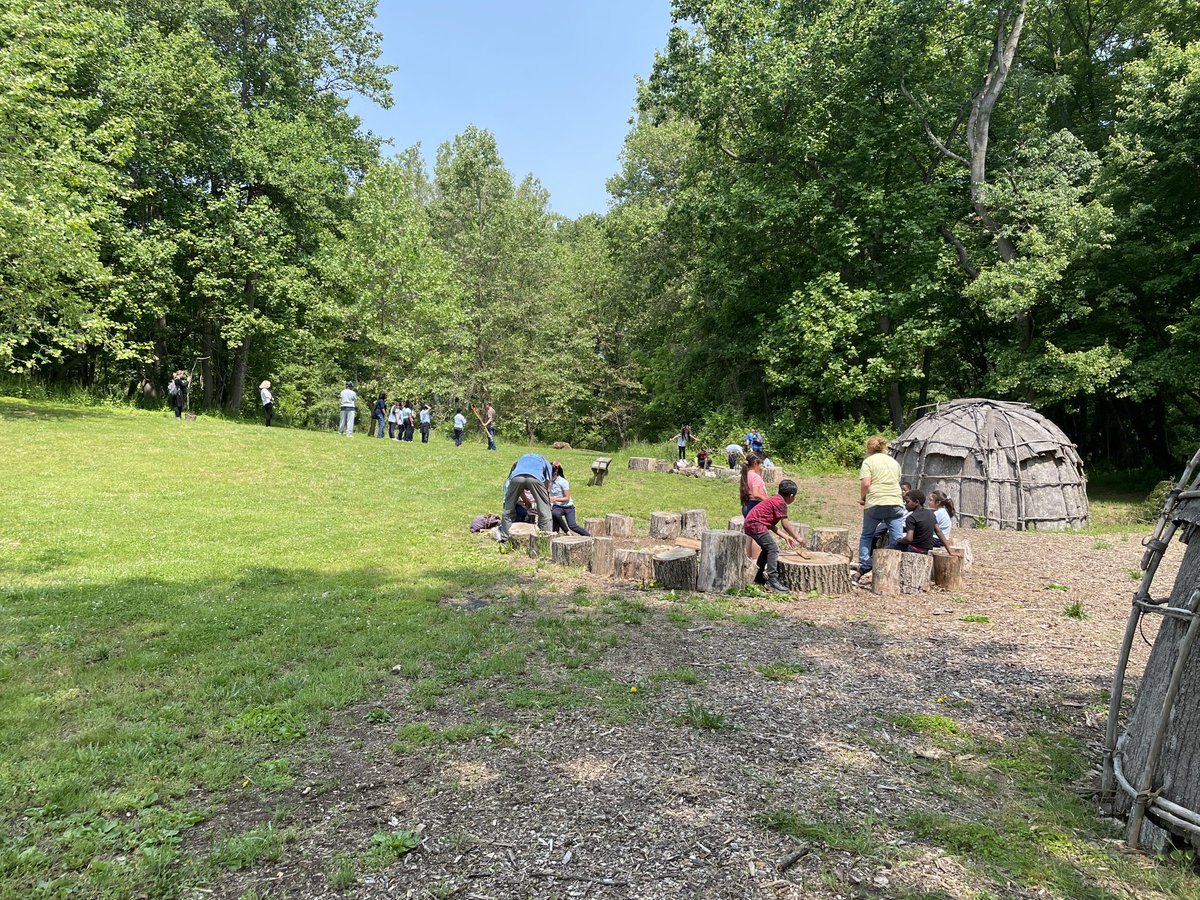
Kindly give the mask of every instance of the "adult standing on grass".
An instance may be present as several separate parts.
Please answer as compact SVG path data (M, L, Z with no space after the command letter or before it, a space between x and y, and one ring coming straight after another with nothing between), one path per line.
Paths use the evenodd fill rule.
M767 592L788 593L788 588L779 580L778 573L779 548L774 536L782 536L789 547L802 544L801 537L788 520L788 508L795 499L797 492L797 484L788 478L780 483L777 495L756 505L745 518L743 532L761 547L755 583L764 584ZM778 532L781 525L784 533Z
M355 414L355 407L357 400L357 395L352 381L345 381L345 387L340 394L340 415L338 435L344 434L348 437L352 437L354 428Z
M429 441L429 437L431 426L431 413L429 404L426 403L422 405L419 415L419 421L422 443L427 444Z
M903 536L906 512L901 491L901 467L887 452L888 441L877 434L867 441L865 458L860 469L860 505L864 508L862 529L859 545L859 570L856 580L871 571L873 546L877 529L882 524L888 532L888 547L894 547Z
M414 416L413 411L408 400L406 399L401 410L401 424L403 433L401 437L405 441L410 442L413 440L414 428Z
M462 446L465 427L467 420L459 407L453 417L453 429L455 446Z
M387 393L381 392L373 405L372 412L371 428L369 430L369 436L375 436L381 439L384 437L386 419L388 407L387 402ZM378 428L377 435L375 432L375 424L377 420Z
M497 450L495 439L496 412L489 400L484 407L484 418L483 423L488 439L488 450L493 451Z
M271 382L265 379L260 385L260 396L264 412L265 420L265 427L271 427L273 416L273 395L271 391Z
M178 369L173 374L168 386L168 395L174 411L175 418L182 421L182 413L184 408L189 382L186 371Z
M553 476L551 464L541 454L529 453L520 457L512 467L505 492L501 523L494 534L499 542L507 541L519 498L524 491L529 491L533 496L537 510L539 531L549 534L552 529L552 517L549 494Z
M562 464L556 461L551 464L553 478L549 490L552 506L553 528L555 532L573 532L582 536L590 537L590 532L576 523L576 512L574 502L571 496L569 483L565 476Z

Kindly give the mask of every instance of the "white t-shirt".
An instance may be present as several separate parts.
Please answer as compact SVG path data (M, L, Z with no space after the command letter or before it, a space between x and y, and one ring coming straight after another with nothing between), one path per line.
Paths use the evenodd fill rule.
M341 390L340 397L340 402L341 408L353 408L357 400L357 395L354 390L348 388Z
M454 427L457 429L464 429L466 424L466 419L464 415L457 412L453 418Z
M950 535L953 525L951 518L946 509L941 507L934 510L935 519L942 532L948 539Z
M725 452L729 455L740 455L743 449L740 445L736 444L730 444L725 447Z
M562 501L561 499L570 491L569 481L562 476L558 476L551 484L549 493L553 504L566 507L570 506L574 506L573 500Z
M273 397L269 389L263 388L260 392L262 405L265 406L273 402Z

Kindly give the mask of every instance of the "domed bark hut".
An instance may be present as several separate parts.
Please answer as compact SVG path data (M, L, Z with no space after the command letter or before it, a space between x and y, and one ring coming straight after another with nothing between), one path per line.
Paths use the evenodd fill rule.
M1062 430L1027 404L974 398L944 402L913 424L891 444L889 452L899 461L905 479L921 491L942 490L954 501L962 527L987 527L1018 530L1057 530L1083 528L1089 524L1086 479L1077 449Z
M1153 535L1146 542L1142 565L1144 574L1134 596L1114 676L1104 743L1102 799L1116 815L1126 817L1126 844L1164 852L1178 846L1200 851L1200 640L1200 482L1200 450L1168 496ZM1146 616L1162 618L1140 682L1124 733L1120 735L1125 684L1131 652ZM1150 593L1158 566L1175 536L1186 548L1173 586L1162 586L1157 597Z

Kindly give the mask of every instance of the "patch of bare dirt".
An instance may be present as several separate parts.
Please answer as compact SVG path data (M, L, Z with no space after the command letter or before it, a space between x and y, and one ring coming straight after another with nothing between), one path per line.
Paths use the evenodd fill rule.
M625 591L650 608L640 625L604 619L619 640L594 664L622 685L638 686L642 703L633 716L616 716L606 704L515 709L502 701L513 684L497 677L481 683L470 705L450 692L423 714L406 702L407 682L397 678L389 695L369 705L391 711L394 722L364 723L365 706L339 714L281 802L294 804L299 839L280 860L228 878L205 896L237 897L253 885L260 896L308 898L333 895L325 876L334 853L363 854L376 830L421 829L422 846L380 872L360 871L351 897L829 898L847 896L970 896L979 886L957 860L935 847L912 848L905 832L894 825L916 807L972 816L951 797L929 796L921 769L895 760L939 751L892 724L896 713L946 714L975 734L1008 741L1035 727L1068 729L1097 749L1103 723L1098 700L1108 685L1142 550L1135 538L974 531L975 564L963 593L887 598L861 591L835 599L747 600L739 612L771 611L775 618L668 621L666 612L684 607L655 593ZM762 827L756 817L777 809L868 824L875 841L898 852L864 855L827 846L812 847L783 872L778 865L798 846L795 840ZM603 612L571 603L570 588L587 583L594 598L614 591L615 583L553 575L560 593L540 600L537 612L513 608L512 620L536 649L536 616L603 617ZM398 725L421 721L436 729L471 721L503 723L503 734L398 754L392 748ZM829 521L855 525L859 512L827 483L810 479L808 500ZM535 653L524 678L546 689L576 681ZM688 703L720 715L731 728L697 728L680 722ZM805 670L789 681L768 681L757 669L782 662ZM1173 546L1158 577L1169 585L1182 554ZM681 667L698 673L697 684L654 676ZM998 884L1001 896L1034 898L1036 890ZM1068 618L1063 607L1077 600L1090 618ZM1141 671L1147 647L1139 642L1131 672ZM254 823L236 815L223 825L237 831ZM469 616L481 598L453 601Z

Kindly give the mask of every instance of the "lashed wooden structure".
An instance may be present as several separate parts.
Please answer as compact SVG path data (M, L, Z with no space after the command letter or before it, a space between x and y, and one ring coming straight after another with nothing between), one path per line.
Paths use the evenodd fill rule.
M889 452L899 461L904 477L921 491L942 490L954 501L962 526L1023 530L1058 530L1087 527L1089 519L1085 474L1076 447L1055 424L1024 403L974 398L944 402L913 424L891 444Z

